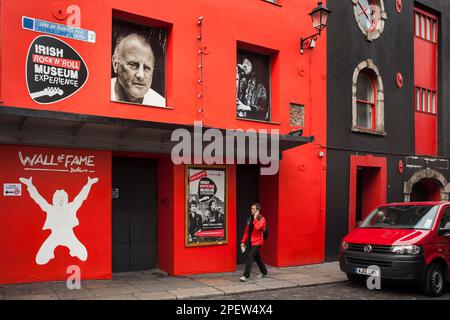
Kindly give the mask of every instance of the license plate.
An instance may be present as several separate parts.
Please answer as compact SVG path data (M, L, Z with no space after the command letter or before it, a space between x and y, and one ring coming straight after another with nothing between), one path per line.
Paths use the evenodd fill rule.
M355 268L355 273L363 275L371 276L375 276L377 277L379 276L379 272L380 271L371 269L363 268Z

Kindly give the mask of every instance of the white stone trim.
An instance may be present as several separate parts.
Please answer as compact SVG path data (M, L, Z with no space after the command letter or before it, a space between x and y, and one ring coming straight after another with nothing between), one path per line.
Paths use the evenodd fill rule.
M357 132L362 132L371 134L382 135L386 135L384 123L384 88L382 79L378 68L371 59L368 59L358 64L358 65L354 71L352 81L352 131ZM376 84L376 131L364 128L357 127L357 82L360 72L366 70L374 75Z

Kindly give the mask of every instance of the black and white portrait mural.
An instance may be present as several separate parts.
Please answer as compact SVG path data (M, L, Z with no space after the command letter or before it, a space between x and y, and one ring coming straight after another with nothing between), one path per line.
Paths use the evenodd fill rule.
M153 106L166 107L165 81L167 38L167 31L163 28L158 28L140 25L120 20L113 19L112 38L112 56L111 61L112 65L111 74L111 101L122 102Z
M241 118L265 121L271 121L270 94L270 56L258 54L240 49L237 52L237 73L236 77L237 99L237 117Z

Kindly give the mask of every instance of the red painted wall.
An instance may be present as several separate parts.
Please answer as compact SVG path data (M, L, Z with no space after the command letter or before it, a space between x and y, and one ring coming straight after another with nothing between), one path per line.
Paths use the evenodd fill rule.
M279 192L278 194L279 186L279 175L273 175L271 176L260 176L259 189L259 195L261 207L261 213L266 219L269 229L269 236L261 250L263 261L270 265L278 265L278 258L277 254L278 250L279 234L278 230L279 228Z
M438 61L437 50L437 45L418 38L416 37L414 41L414 53L415 57L414 76L416 86L424 88L436 90L437 88L437 65Z
M315 145L302 146L302 152L296 149L284 153L279 175L278 249L277 258L277 267L289 266L323 262L324 256L325 222L325 198L326 160L317 156L322 147Z
M29 44L40 34L22 29L20 20L23 15L53 22L64 23L55 19L50 12L55 1L5 0L1 2L1 55L2 59L0 81L3 105L175 123L192 124L194 120L203 120L206 126L228 128L279 129L282 134L298 128L290 126L289 103L305 105L304 134L315 136L315 144L301 147L284 153L278 180L278 191L271 196L276 197L267 207L276 210L271 213L271 237L265 251L266 258L278 266L323 262L324 256L325 172L326 154L320 159L318 153L325 150L326 136L326 32L322 32L315 49L299 54L299 39L315 33L308 14L318 3L314 0L283 0L280 7L262 0L192 1L187 5L183 0L155 0L150 3L144 0L122 1L81 0L61 1L57 3L79 5L82 11L81 27L96 32L97 42L93 44L62 38L80 54L86 63L90 73L88 81L80 91L62 102L43 106L33 102L28 93L25 82L25 62ZM167 102L171 108L165 109L110 102L111 38L113 10L116 17L125 17L124 12L141 16L138 21L157 22L168 27L167 82ZM184 166L175 166L173 170L173 179L163 181L158 190L169 199L173 196L173 207L164 208L159 204L159 225L165 232L160 231L159 240L166 239L167 243L159 243L160 266L175 274L231 271L235 270L235 167L229 166L228 245L194 248L184 248ZM236 120L236 63L238 46L255 48L272 55L271 84L272 123ZM203 57L204 95L204 112L199 113L198 54L198 27L197 18L203 16L203 49L208 53ZM162 215L167 212L173 216Z
M69 276L66 272L68 266L75 265L80 266L82 279L111 279L111 157L110 152L70 149L15 146L0 145L0 153L2 160L2 169L0 173L0 185L2 189L0 200L0 283L32 282L54 280L66 280ZM100 180L91 187L89 195L78 210L76 215L80 224L73 229L77 238L87 249L87 261L82 261L76 257L71 257L68 247L58 246L54 252L55 258L42 265L36 264L36 256L41 246L51 233L51 230L42 230L46 219L46 214L29 195L26 185L22 184L22 196L3 196L3 187L4 183L15 183L20 184L19 179L32 177L32 181L41 195L51 205L54 191L63 189L67 192L69 202L73 201L76 196L86 183L89 176ZM57 159L62 155L85 156L93 156L92 162L93 166L79 165L74 164L66 166L64 161L58 164ZM20 159L19 151L22 155L23 159L37 155L47 156L47 161L53 154L53 161L58 165L49 165L37 164L33 166L28 162L24 165ZM76 172L70 173L70 169L80 168L90 172ZM47 171L56 169L61 171ZM46 171L35 171L39 169Z
M235 271L236 267L236 171L235 166L227 166L228 180L228 197L227 201L228 211L227 223L228 241L225 245L221 245L194 247L185 247L185 166L174 166L174 218L173 225L174 231L173 274L179 275L184 274L227 272Z
M428 155L437 156L437 117L436 115L419 112L415 112L415 153L419 155Z
M69 98L60 102L43 106L33 102L26 89L25 62L29 45L40 33L22 29L21 18L27 16L57 23L65 23L54 18L51 12L54 1L6 0L1 2L1 55L2 59L1 88L3 105L70 112L176 123L191 123L199 117L208 125L221 127L264 128L279 128L283 131L289 130L289 102L306 104L306 115L309 115L310 97L325 90L326 62L326 33L322 34L314 50L303 55L299 54L299 38L314 32L308 12L317 5L315 0L302 1L284 0L282 8L261 0L242 1L238 0L218 1L201 0L193 1L187 7L182 0L155 0L150 7L145 0L124 1L114 0L110 1L90 0L57 1L63 4L75 4L79 6L82 14L81 27L96 32L97 40L95 44L65 38L61 38L81 54L90 72L89 79L81 90ZM167 66L168 105L175 109L164 109L110 102L111 37L113 10L118 17L128 16L117 11L138 15L137 21L151 23L158 21L169 27ZM272 103L275 123L281 121L281 125L236 120L235 104L236 94L236 53L238 42L256 45L273 54L272 73ZM208 53L204 58L204 101L205 109L201 118L198 114L199 105L198 64L197 18L203 16L203 39ZM322 101L316 101L315 109L323 109ZM314 71L310 80L311 66ZM309 83L314 80L312 89Z

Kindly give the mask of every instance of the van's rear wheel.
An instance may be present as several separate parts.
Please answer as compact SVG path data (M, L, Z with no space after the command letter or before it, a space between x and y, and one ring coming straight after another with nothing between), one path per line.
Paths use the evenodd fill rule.
M426 295L436 297L440 296L444 294L446 290L446 279L444 271L442 267L436 263L432 263L427 269L423 279L422 280L422 290Z

